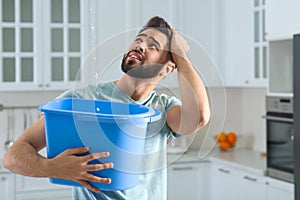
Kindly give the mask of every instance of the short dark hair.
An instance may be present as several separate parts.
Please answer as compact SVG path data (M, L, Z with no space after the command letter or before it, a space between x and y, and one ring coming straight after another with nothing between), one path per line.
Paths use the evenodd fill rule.
M152 17L140 31L141 32L149 28L154 28L160 31L165 34L168 38L170 41L172 34L171 27L166 20L158 16L154 16L156 17Z
M157 16L155 16L148 20L148 21L145 26L141 29L139 33L143 32L144 31L149 28L153 28L158 30L167 36L168 40L168 56L171 61L174 62L172 57L171 50L171 44L172 32L171 27L168 23L164 18Z

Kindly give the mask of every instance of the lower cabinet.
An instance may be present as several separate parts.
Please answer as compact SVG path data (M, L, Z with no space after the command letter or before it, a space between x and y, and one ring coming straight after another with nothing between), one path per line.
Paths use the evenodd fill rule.
M0 200L12 200L16 199L14 197L14 175L10 173L0 173Z
M294 184L282 181L268 177L266 180L267 186L267 200L293 200L295 199L294 194Z
M238 174L236 169L228 166L212 162L210 166L210 182L209 199L214 200L237 200L239 195L238 196L239 191L238 184Z
M18 175L14 175L16 176L16 183L15 188L16 200L52 200L52 199L59 200L67 200L72 199L72 187L60 185L57 185L50 183L48 178L39 178L27 177Z
M206 162L199 162L195 163L177 163L173 164L168 167L168 177L167 186L168 184L167 193L167 200L182 200L184 199L189 200L207 200L207 191L208 187L207 180L208 179L207 174L207 169L210 163Z
M220 200L218 199L227 200L268 200L294 200L294 184L257 174L247 170L241 169L237 167L233 167L230 165L222 164L212 161L210 168L210 187L208 196L208 200Z
M267 186L265 181L266 177L264 176L257 175L253 173L249 173L241 170L238 170L238 175L239 195L239 199L244 200L266 200L266 188Z
M206 162L182 162L174 163L168 167L167 192L167 200L221 200L294 200L294 184L257 174L234 165L220 163L211 160ZM8 172L0 173L0 200L61 200L68 200L72 199L72 187L52 184L47 178L36 178L21 176Z

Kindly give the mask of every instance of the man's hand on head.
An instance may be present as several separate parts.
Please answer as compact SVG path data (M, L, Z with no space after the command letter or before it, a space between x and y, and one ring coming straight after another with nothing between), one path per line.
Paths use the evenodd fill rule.
M189 50L189 46L187 42L183 37L183 36L178 33L175 29L172 29L171 49L171 53L174 61L177 65L179 61L179 60L184 59L188 59L188 57L187 55Z

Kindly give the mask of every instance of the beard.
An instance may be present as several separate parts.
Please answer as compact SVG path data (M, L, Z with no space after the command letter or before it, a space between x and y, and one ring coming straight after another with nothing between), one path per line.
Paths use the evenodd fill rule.
M132 77L137 78L148 79L156 77L160 72L164 65L162 64L150 63L152 64L144 64L145 60L144 55L139 63L138 64L136 60L127 60L128 56L131 52L134 52L141 53L137 50L133 50L131 51L130 51L126 54L123 57L121 65L122 71L128 75Z

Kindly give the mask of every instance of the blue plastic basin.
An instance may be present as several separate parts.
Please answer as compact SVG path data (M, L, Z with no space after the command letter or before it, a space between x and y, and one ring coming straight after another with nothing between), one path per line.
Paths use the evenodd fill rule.
M47 149L47 154L48 158L53 158L65 150L70 148L74 148L86 146L90 147L89 153L110 151L110 156L106 158L102 158L90 162L91 164L100 163L113 162L115 168L96 171L90 173L100 177L104 177L111 178L112 184L107 184L95 182L90 183L101 190L124 190L134 187L138 182L138 176L141 171L141 165L145 139L148 123L156 121L161 118L161 113L153 108L140 105L134 104L96 100L91 100L75 98L67 98L58 100L52 101L40 107L40 111L44 112ZM78 182L54 178L49 178L52 183L75 186L81 186Z

